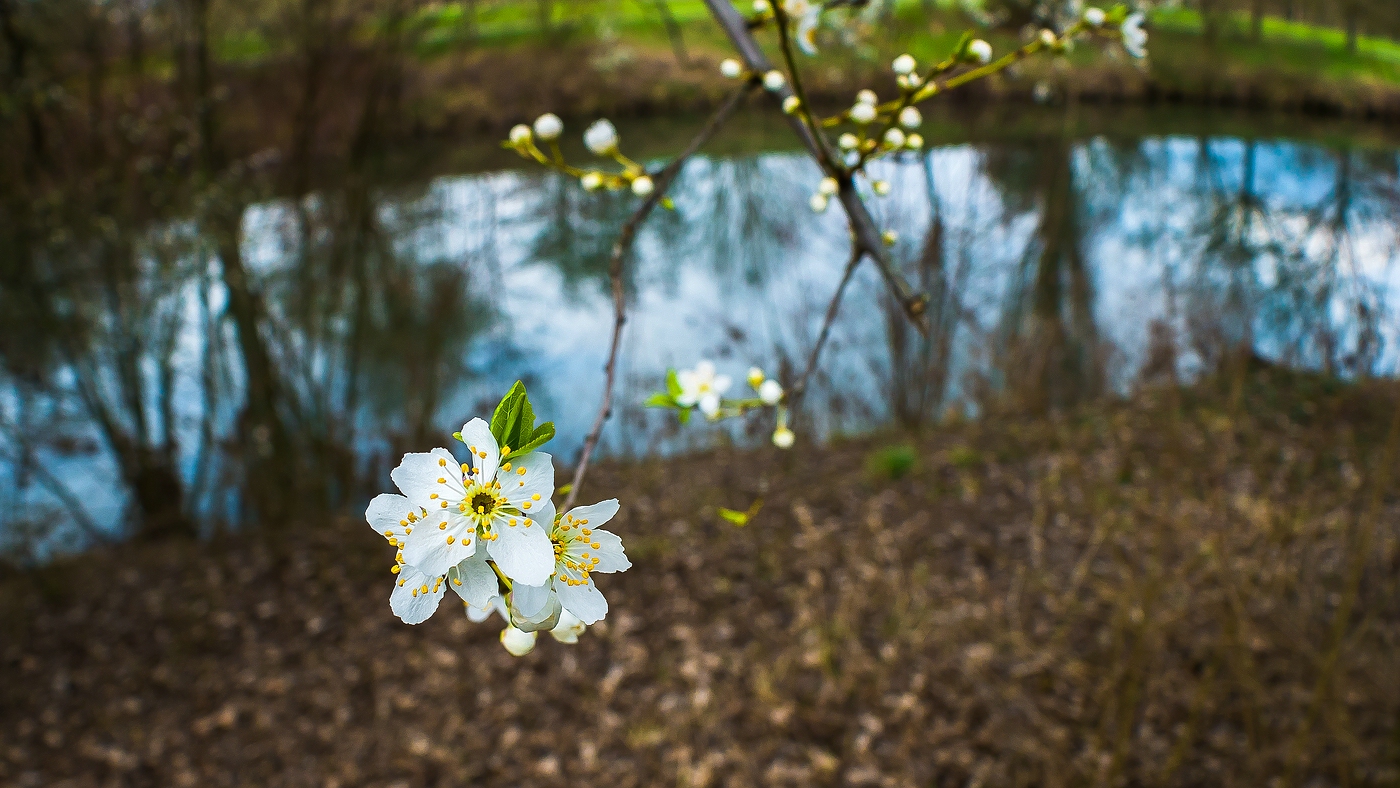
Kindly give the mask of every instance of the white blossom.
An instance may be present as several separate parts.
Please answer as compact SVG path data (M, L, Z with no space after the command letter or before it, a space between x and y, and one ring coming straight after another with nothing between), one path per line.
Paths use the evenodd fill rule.
M585 190L594 191L602 187L603 183L603 177L601 173L595 171L591 171L584 174L580 179L580 183Z
M761 401L768 405L777 405L781 400L784 392L782 386L775 380L769 379L763 381L758 387L758 394Z
M850 116L853 121L860 124L868 124L874 121L877 116L877 110L873 104L864 102L858 102L850 109Z
M562 134L564 127L562 122L558 116L552 113L545 113L537 118L534 122L534 133L542 140L551 141L556 139Z
M917 61L909 54L905 53L897 57L892 64L892 70L899 75L908 75L914 72L917 67Z
M814 193L809 200L809 206L814 213L823 213L828 208L829 200L827 196L820 193Z
M1039 38L1042 43L1047 46L1053 46L1058 40L1055 32L1049 29L1042 29L1039 34Z
M783 100L782 109L785 114L794 114L801 108L801 100L795 95L790 95Z
M391 545L399 549L391 572L396 576L390 600L391 610L407 624L418 624L430 617L438 607L446 587L451 587L468 604L485 605L497 591L496 576L485 562L485 551L475 551L474 542L470 549L472 553L441 573L426 572L404 562L405 545L415 528L425 527L432 522L425 507L417 507L405 496L383 493L372 500L366 512L366 518L375 531L384 535Z
M924 139L919 133L913 133L908 135L906 142L907 147L913 150L918 150L923 148L924 144Z
M838 146L844 150L851 150L856 149L859 145L859 138L855 135L851 133L843 133L838 140Z
M898 128L891 128L886 131L883 139L886 145L895 148L903 147L906 139L904 133Z
M619 139L616 129L612 123L605 119L600 119L589 126L584 135L584 141L587 148L596 155L601 156L609 155L617 150Z
M1141 28L1146 19L1144 13L1138 12L1129 16L1122 24L1121 31L1124 49L1133 57L1142 58L1146 57L1147 33Z
M775 70L770 70L764 74L763 83L766 89L776 92L782 90L786 83L786 79L782 72Z
M889 194L891 190L891 187L888 181L882 180L876 180L871 183L872 189L877 196L885 196Z
M566 609L560 615L559 622L550 632L556 641L568 644L577 643L579 636L586 630L586 624Z
M654 182L649 176L644 175L636 177L632 182L631 187L634 194L638 196L645 197L651 194L654 189Z
M761 368L755 366L750 368L747 374L746 379L750 386L756 389L765 380L766 376Z
M618 501L611 499L599 503L575 508L559 518L550 533L556 562L552 579L547 584L516 585L512 592L512 613L534 622L542 621L541 612L547 612L553 621L548 628L555 626L562 618L562 611L568 611L585 624L591 625L606 616L608 607L606 599L593 582L593 574L621 572L631 567L620 538L616 535L599 527L614 517L619 509ZM555 599L560 609L554 609Z
M727 58L720 63L720 71L723 76L730 79L736 79L742 76L744 70L742 64L737 59Z
M771 6L768 0L754 0L752 7L755 14L765 14L771 11Z
M922 115L918 108L913 106L907 106L899 113L898 120L901 126L909 129L913 129L917 128L921 125L923 120Z
M714 363L707 361L700 361L694 369L677 372L677 380L681 387L682 391L675 401L683 407L697 406L706 417L714 417L719 411L721 397L731 385L731 379L725 375L717 375Z
M539 583L549 576L553 564L544 515L552 515L554 470L550 454L535 451L518 458L510 457L510 447L499 447L486 422L475 418L462 428L462 440L472 453L472 463L459 465L447 449L407 454L390 476L410 502L424 512L404 540L404 562L429 576L441 576L476 553L479 540L500 571L515 582Z
M868 104L873 106L878 103L878 96L874 91L867 89L863 89L857 93L856 100L856 104Z
M786 449L791 448L795 440L795 435L792 430L784 426L776 429L772 436L772 442L779 448Z
M510 129L509 140L513 145L520 146L530 141L532 137L532 133L530 128L523 124L517 124Z
M1106 18L1105 12L1101 9L1096 7L1088 7L1083 13L1083 17L1086 23L1095 27L1101 26L1105 22Z
M818 188L818 193L829 197L839 193L839 183L836 178L828 176L823 178L820 182Z
M509 625L502 630L500 637L501 642L509 653L517 657L524 656L533 650L537 637L537 632L525 632L513 626Z
M992 59L993 53L992 46L987 41L980 39L976 39L969 43L967 49L968 54L981 63L986 64Z

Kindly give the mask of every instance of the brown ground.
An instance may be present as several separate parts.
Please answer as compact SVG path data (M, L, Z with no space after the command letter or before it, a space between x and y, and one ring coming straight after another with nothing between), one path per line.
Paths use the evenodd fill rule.
M899 453L862 440L823 450L728 452L597 471L584 499L618 495L625 505L617 522L635 568L603 582L613 613L572 647L543 638L533 655L514 660L495 642L499 624L470 625L454 604L420 627L402 626L387 610L389 549L362 524L348 519L192 543L134 545L0 578L0 785L330 785L1179 785L1395 785L1400 773L1400 516L1374 474L1396 402L1393 386L1348 387L1279 375L1231 387L1147 392L1133 401L1051 420L1001 416L946 426L917 444L915 467L895 481ZM754 523L739 529L715 517L714 506L744 508L760 494L766 503Z

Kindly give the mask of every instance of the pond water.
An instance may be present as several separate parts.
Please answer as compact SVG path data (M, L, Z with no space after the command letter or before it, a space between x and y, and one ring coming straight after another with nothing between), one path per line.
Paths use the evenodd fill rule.
M265 162L251 159L210 185L168 178L133 184L107 203L10 207L0 386L0 537L30 557L132 531L140 518L179 516L211 528L268 518L304 521L355 510L382 488L399 453L440 445L471 416L484 415L516 378L527 382L538 413L558 424L554 456L571 464L597 408L612 316L606 278L607 252L635 197L585 193L572 180L506 159L463 171L445 150L408 175L385 166L345 167L298 198L266 185ZM971 136L877 168L894 188L871 204L879 223L899 234L893 252L908 277L932 296L933 333L921 340L892 308L872 265L861 267L847 291L799 427L811 439L935 421L952 407L973 414L995 397L1045 411L1127 391L1144 379L1197 376L1240 347L1274 362L1348 377L1395 374L1397 246L1400 241L1400 159L1391 147L1205 130L1185 136L1033 134L990 141ZM810 350L848 254L848 234L839 210L814 215L806 205L818 171L781 133L723 144L688 163L674 189L675 211L659 211L640 233L628 275L629 318L623 346L618 405L601 443L604 455L637 457L697 450L720 441L761 442L773 427L761 419L679 428L668 414L641 407L668 368L710 358L738 381L753 363L790 380ZM625 141L666 135L677 149L685 139L673 124L624 127Z

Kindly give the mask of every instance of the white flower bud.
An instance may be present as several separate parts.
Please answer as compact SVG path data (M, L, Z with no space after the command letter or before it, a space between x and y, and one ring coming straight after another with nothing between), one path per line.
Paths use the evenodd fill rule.
M557 139L562 134L563 128L563 124L559 117L552 113L547 113L538 117L534 122L534 132L541 140L550 141Z
M917 67L917 62L912 56L906 53L901 55L894 60L892 64L892 68L895 73L899 75L908 75L914 72Z
M723 76L730 79L736 79L742 76L744 70L742 64L738 60L731 58L723 60L720 64L720 71Z
M756 389L764 382L766 376L762 369L755 366L749 369L746 379L750 386Z
M828 197L820 193L814 193L809 200L809 205L812 211L816 213L822 213L828 208Z
M984 40L976 39L969 43L967 50L967 54L979 62L984 64L988 63L992 59L993 51L992 46Z
M1042 104L1050 102L1054 96L1053 88L1046 81L1040 81L1034 86L1032 94L1034 101Z
M913 150L919 150L923 148L924 144L924 140L920 134L916 133L908 134L906 141L906 147Z
M619 139L616 129L611 122L605 119L600 119L589 126L584 135L584 141L587 148L596 155L601 156L609 155L617 150Z
M827 196L836 195L839 191L839 182L833 177L826 177L821 180L817 193Z
M501 642L508 652L514 656L520 657L530 653L534 648L537 635L535 632L525 632L513 626L507 626L501 633L500 638Z
M899 237L897 232L890 230L888 230L882 233L882 241L887 246L892 246L896 244Z
M838 139L838 146L844 150L853 150L859 146L859 139L856 135L849 133L843 133Z
M904 146L906 139L904 133L898 128L892 128L887 130L883 138L886 145L893 148L899 148Z
M770 70L763 76L763 83L766 89L776 92L782 89L786 84L786 79L782 72L775 70Z
M587 628L583 621L566 609L560 611L559 620L555 627L549 631L555 640L562 643L571 644L577 643L579 637Z
M795 95L787 97L784 101L782 107L783 112L790 115L794 114L801 108L801 100Z
M863 89L857 93L856 100L856 104L868 104L873 106L878 103L878 96L874 91L867 89Z
M592 171L586 173L581 177L580 182L584 189L590 191L595 191L603 186L603 177L600 172Z
M1083 16L1085 22L1092 26L1097 27L1103 25L1106 20L1105 12L1102 9L1094 7L1090 7L1085 9Z
M529 127L523 124L517 124L510 130L509 137L511 144L518 146L522 146L530 141L532 137L532 133Z
M645 197L651 194L654 189L654 184L652 180L649 176L643 175L634 179L631 184L631 188L634 194L641 197Z
M1057 40L1056 34L1051 29L1042 29L1039 34L1039 38L1042 43L1048 46L1051 46L1055 44Z
M809 12L811 8L811 3L807 0L783 0L783 8L786 14L794 18L803 16Z
M887 181L881 180L876 180L872 182L872 188L875 194L879 196L885 196L889 194L891 190L891 186Z
M754 0L752 7L755 14L765 14L771 11L771 6L768 0Z
M922 116L920 111L914 106L908 106L901 111L898 117L899 123L906 128L911 129L918 128L922 123Z
M877 116L877 111L874 105L869 103L861 102L854 105L851 109L849 114L852 120L860 124L868 124L874 121Z
M786 449L793 447L795 439L795 435L789 428L783 427L779 427L772 435L772 443L779 448Z
M759 399L767 405L776 405L782 398L784 392L782 386L775 380L769 379L763 381L758 388Z

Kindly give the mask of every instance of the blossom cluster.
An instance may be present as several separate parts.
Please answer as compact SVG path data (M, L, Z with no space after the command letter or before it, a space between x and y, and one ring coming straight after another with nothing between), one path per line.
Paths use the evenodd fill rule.
M401 494L381 494L372 500L366 512L368 523L396 549L390 609L407 624L419 624L434 614L448 588L460 597L471 620L483 621L495 611L508 623L500 638L511 654L522 655L533 648L537 631L548 630L559 641L573 643L586 627L606 617L608 603L594 583L593 574L621 572L631 567L619 536L600 528L620 510L616 499L557 513L554 503L554 470L551 455L537 450L555 435L552 422L537 426L525 388L518 381L496 410L489 424L481 418L471 419L454 437L466 445L470 461L461 463L448 449L406 454L390 475Z
M518 124L512 128L505 146L528 158L577 178L587 191L629 189L639 197L649 196L655 189L655 182L645 167L622 154L619 135L615 126L607 119L600 119L591 124L584 132L583 140L586 148L597 157L611 158L623 168L619 171L610 171L597 168L578 168L567 163L558 144L564 130L564 124L558 116L552 113L546 113L537 118L532 125ZM550 149L548 155L538 146L541 141Z
M788 425L787 393L778 381L767 377L760 367L750 367L745 379L754 392L754 396L743 398L724 398L734 382L730 376L718 373L714 363L703 359L694 368L682 370L668 369L666 377L666 391L653 393L646 403L648 407L666 408L674 410L682 424L687 423L694 411L699 411L707 420L714 421L739 416L757 409L776 408L776 425L771 441L780 448L791 448L796 437Z

